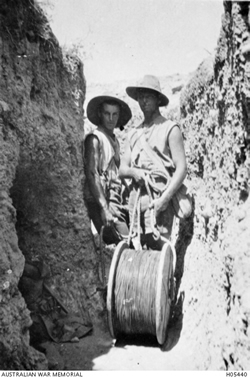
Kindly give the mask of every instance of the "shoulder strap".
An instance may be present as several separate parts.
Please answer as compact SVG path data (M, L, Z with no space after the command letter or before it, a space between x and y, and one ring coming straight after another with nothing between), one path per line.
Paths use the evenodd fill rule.
M174 169L175 167L173 162L171 158L164 154L159 151L156 146L153 150L147 141L145 137L144 133L140 135L140 139L141 147L155 165L161 167L161 169L167 169L171 168Z

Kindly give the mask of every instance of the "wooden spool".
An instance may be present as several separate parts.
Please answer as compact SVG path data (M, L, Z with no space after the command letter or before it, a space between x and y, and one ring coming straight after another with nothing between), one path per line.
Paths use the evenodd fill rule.
M171 243L166 242L161 251L153 251L153 253L157 254L157 263L154 268L154 274L156 278L155 287L150 290L154 305L153 309L154 313L154 333L160 345L164 344L166 337L167 327L170 315L171 302L172 302L174 295L173 263L174 253L170 244ZM119 284L118 281L117 270L121 271L123 267L119 266L122 255L123 254L129 255L129 260L133 260L133 254L137 254L135 250L129 250L127 243L122 240L117 246L113 256L109 274L107 294L107 300L108 322L110 333L113 338L117 338L117 337L121 331L118 325L121 325L120 319L117 323L118 316L116 307L117 301L115 297L116 289ZM143 259L148 260L152 255L152 251L143 250ZM125 292L120 295L123 299L119 299L119 304L123 303L125 307L127 301ZM147 296L146 292L138 294L138 290L136 295L140 298ZM127 326L125 331L129 334L133 334L133 331L127 330ZM138 317L145 318L145 315L138 315ZM152 330L147 332L152 335ZM132 300L136 303L136 298Z

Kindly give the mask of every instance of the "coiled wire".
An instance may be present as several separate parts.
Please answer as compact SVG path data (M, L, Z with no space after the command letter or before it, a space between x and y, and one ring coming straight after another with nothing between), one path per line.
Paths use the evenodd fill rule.
M116 312L115 321L117 332L128 334L156 334L156 310L155 306L157 279L157 269L159 264L160 256L159 251L149 250L150 251L125 249L122 254L116 271L115 290L115 306Z

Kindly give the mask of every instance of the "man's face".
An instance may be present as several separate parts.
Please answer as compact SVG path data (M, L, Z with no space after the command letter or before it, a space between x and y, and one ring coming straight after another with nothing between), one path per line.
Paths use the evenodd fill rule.
M108 130L111 131L113 131L116 126L119 119L120 111L119 106L117 105L112 105L104 103L102 106L102 107L99 114L101 121L102 126Z
M153 112L157 110L159 106L159 100L157 95L154 91L146 90L139 90L138 92L137 99L139 103L140 107L144 114L149 112L149 113Z

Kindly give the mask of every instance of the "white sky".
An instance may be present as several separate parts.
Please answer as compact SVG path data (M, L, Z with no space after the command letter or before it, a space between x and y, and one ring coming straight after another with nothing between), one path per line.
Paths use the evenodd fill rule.
M213 52L217 44L221 25L221 17L223 13L223 0L51 0L55 7L51 12L51 27L61 45L82 42L86 55L84 62L84 73L88 83L103 83L127 79L138 79L147 74L159 76L165 76L177 73L184 74L195 70L199 64L208 54Z

